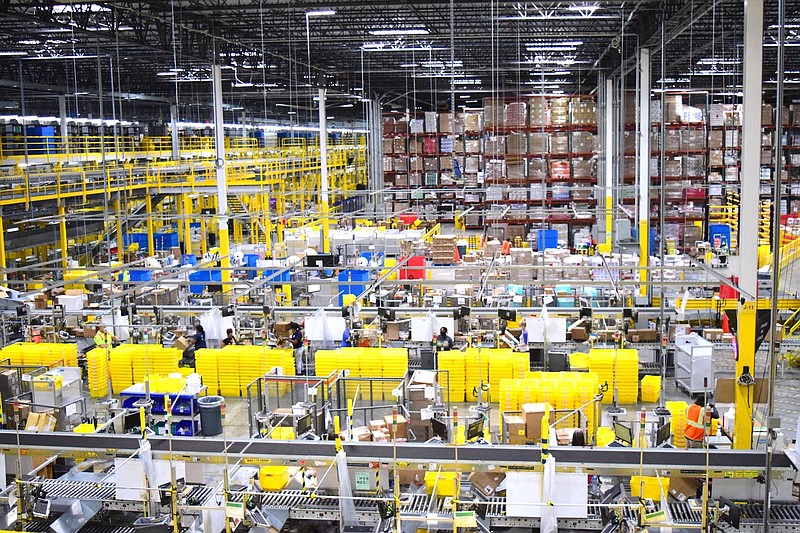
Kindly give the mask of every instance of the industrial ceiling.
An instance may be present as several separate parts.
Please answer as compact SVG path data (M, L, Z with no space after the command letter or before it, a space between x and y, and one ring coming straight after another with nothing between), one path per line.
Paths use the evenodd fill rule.
M169 112L169 102L177 102L182 120L209 120L211 99L210 66L216 62L223 66L225 105L234 117L243 112L255 117L281 120L293 109L299 120L314 120L312 96L321 82L328 88L332 115L345 120L362 117L364 100L379 98L385 109L445 110L453 106L480 107L484 97L541 94L586 94L595 91L600 75L624 76L625 87L635 88L636 47L645 45L652 48L654 84L716 93L721 98L735 99L741 85L743 26L742 0L671 0L542 2L347 0L305 1L240 0L108 1L91 3L41 0L0 0L0 18L0 113L58 114L57 94L66 94L70 116L98 115L103 100L103 115L129 119L158 119ZM800 0L788 0L787 5L786 89L790 97L800 85L800 54L789 53L800 44ZM773 99L776 75L777 1L765 1L764 34L764 74L765 100Z

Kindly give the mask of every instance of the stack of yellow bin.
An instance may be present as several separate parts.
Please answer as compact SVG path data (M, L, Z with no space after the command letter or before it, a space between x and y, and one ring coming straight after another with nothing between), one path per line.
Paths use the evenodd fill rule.
M684 432L686 425L686 413L689 405L684 401L665 401L665 407L670 411L671 415L670 421L673 438L672 445L677 448L684 448L686 445L686 441Z
M241 392L240 383L240 365L239 358L236 353L230 348L221 351L217 355L217 362L219 386L220 394L225 397L233 397L240 396Z
M404 377L408 371L408 350L405 348L391 348L381 350L382 368L382 372L381 376L385 378L398 378L394 381L385 383L383 392L384 396L384 400L393 400L392 391L398 387L402 382Z
M172 348L166 348L158 345L148 344L142 344L136 345L124 344L113 350L127 350L131 352L131 357L134 383L143 382L148 375L167 375L177 371L182 354L178 349Z
M499 391L501 379L512 379L515 377L514 354L510 351L503 351L499 350L492 355L489 364L489 373L490 395L491 400L495 400Z
M438 364L439 371L446 371L446 374L439 376L440 383L449 389L449 402L464 402L466 397L465 355L463 352L451 351L442 351L437 354Z
M4 359L9 358L12 365L44 366L48 367L63 366L78 367L78 353L76 344L46 343L15 343L4 348L0 353L0 358Z
M638 379L639 365L638 351L634 349L617 350L616 385L620 404L637 404L639 396L639 383Z
M91 398L101 398L107 396L108 392L108 364L106 350L96 348L86 354L88 385Z
M647 375L642 378L641 383L641 401L650 403L657 402L659 399L661 391L661 376Z
M469 402L477 400L472 396L472 391L477 389L481 383L489 385L489 362L491 358L492 350L483 348L479 350L476 348L470 348L466 351L465 360L465 383ZM500 391L495 391L494 394L497 398ZM485 400L490 400L486 396Z
M110 352L110 359L108 365L112 386L112 392L117 395L123 390L127 388L133 384L132 353L129 351L115 349Z
M327 376L338 369L338 350L319 350L314 353L315 361L315 372L317 376Z
M217 363L219 350L203 349L195 351L195 369L202 377L203 384L207 387L207 391L209 395L215 395L219 394L219 379Z
M609 404L613 402L615 386L618 397L619 404L635 404L638 400L638 351L633 349L591 349L590 354L590 371L597 374L601 384L608 383L609 391L603 398L603 404Z

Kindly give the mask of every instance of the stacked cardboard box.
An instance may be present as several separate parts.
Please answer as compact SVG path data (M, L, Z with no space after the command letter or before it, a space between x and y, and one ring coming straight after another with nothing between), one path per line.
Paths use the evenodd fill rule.
M456 237L452 235L438 235L433 237L433 241L431 247L431 253L433 264L452 264L454 260L454 254Z

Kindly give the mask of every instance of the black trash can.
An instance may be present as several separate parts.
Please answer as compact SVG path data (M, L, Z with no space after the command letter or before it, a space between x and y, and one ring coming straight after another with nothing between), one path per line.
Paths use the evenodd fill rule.
M203 435L208 436L219 435L222 431L222 411L224 403L224 398L220 396L208 396L202 397L197 400L200 411L201 429Z

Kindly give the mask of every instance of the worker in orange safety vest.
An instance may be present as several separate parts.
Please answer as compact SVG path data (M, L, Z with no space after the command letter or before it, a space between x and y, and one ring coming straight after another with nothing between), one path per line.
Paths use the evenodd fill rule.
M686 448L702 448L705 434L704 423L705 425L705 411L703 394L696 395L694 403L687 408L686 425L684 433L686 440Z

